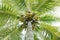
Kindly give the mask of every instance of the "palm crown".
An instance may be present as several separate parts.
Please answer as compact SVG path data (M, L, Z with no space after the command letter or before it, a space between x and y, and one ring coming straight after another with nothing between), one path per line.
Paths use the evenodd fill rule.
M45 13L53 9L54 6L58 6L59 2L59 0L2 0L0 6L0 40L23 40L23 38L26 38L24 39L28 40L28 39L30 36L30 40L32 39L33 40L60 40L60 34L57 29L58 28L56 28L53 26L49 24L52 23L54 21L60 21L59 18L55 17L50 13ZM26 37L22 37L22 31L25 30L26 32L26 36L25 34Z

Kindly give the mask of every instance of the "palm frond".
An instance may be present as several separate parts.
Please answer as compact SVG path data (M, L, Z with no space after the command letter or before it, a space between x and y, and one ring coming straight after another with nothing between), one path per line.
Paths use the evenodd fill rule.
M37 32L34 32L34 40L39 40L39 35L38 37L39 33L37 36Z
M25 0L12 0L19 9L23 11L27 9L26 8Z
M53 0L46 0L46 2L42 6L38 7L38 9L37 10L43 13L44 12L51 10L54 6L57 6L55 5L56 4L56 1ZM44 11L42 12L42 11Z
M49 13L45 13L45 14L40 15L40 21L45 22L50 22L48 23L56 21L60 21L60 18L55 17L54 15Z
M41 13L44 13L52 9L53 9L53 6L54 8L57 4L59 0L55 1L57 0L35 0L31 2L34 2L32 3L31 4L31 8L33 11L37 11Z
M36 29L34 30L38 31L39 34L40 32L40 36L45 40L56 40L60 39L60 35L57 34L60 34L57 29L58 28L56 28L53 26L49 25L45 23L41 23L40 26L36 27Z
M8 34L10 35L9 39L12 40L22 40L21 37L21 30L22 32L21 28L19 32L18 28L17 30L13 30L15 31L10 34L12 35Z
M17 8L15 4L14 6L14 3L10 0L2 0L0 7L0 12L5 13L16 16L20 16L20 12L18 8Z
M10 35L11 37L11 34L18 33L18 31L21 32L22 28L20 30L20 27L18 27L19 20L16 20L18 19L14 16L8 14L0 13L0 40L2 40L6 39L7 40Z

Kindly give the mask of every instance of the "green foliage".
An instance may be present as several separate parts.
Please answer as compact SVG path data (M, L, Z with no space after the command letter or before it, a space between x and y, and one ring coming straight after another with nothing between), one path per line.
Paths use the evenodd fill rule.
M34 26L35 26L34 35L34 40L39 40L39 38L37 37L40 37L44 40L60 40L60 34L57 29L53 26L49 25L45 23L44 22L47 22L47 23L50 22L48 23L55 21L60 21L60 18L57 18L50 14L49 13L45 14L47 12L51 10L56 6L59 6L60 4L60 0L55 1L57 0L3 0L1 1L0 10L0 40L23 40L21 39L22 35L21 37L21 33L23 29L19 24L21 18L22 21L21 14L22 16L22 14L26 16L25 14L27 13L25 12L30 10L32 14L33 13L36 14L36 17L39 16L39 21L42 22L44 23L42 23L38 24L38 27L36 23ZM27 24L26 23L24 20L22 26L26 26L23 24ZM22 19L25 20L25 18ZM45 36L44 34L45 32ZM37 36L38 34L39 36ZM32 18L33 18L33 17L32 16ZM48 36L47 37L47 35L48 35Z

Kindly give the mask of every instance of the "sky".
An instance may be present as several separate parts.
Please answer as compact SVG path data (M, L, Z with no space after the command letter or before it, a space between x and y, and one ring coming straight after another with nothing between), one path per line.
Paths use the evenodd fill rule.
M54 15L59 18L60 18L60 7L58 6L57 6L53 9L55 9L53 13L56 13ZM52 25L57 27L59 32L60 32L60 22L53 22Z
M60 7L58 6L56 7L55 8L54 12L53 12L56 17L60 18ZM60 26L60 22L55 22L57 23L53 22L56 23L52 25L59 26Z

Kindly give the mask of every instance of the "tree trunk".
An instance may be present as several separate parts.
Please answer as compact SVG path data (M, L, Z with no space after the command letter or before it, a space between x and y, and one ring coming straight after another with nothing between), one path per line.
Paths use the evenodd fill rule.
M28 24L26 35L26 40L34 40L34 34L33 33L31 21L29 21Z

